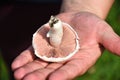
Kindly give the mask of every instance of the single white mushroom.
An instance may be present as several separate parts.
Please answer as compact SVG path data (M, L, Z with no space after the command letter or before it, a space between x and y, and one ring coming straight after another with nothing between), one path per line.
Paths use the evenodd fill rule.
M77 52L80 48L79 42L79 38L77 32L68 24L63 22L59 19L55 17L51 16L51 17L48 23L45 24L38 29L33 35L32 44L34 51L35 55L41 59L45 61L52 62L57 62L64 61L70 59L73 55L77 53Z

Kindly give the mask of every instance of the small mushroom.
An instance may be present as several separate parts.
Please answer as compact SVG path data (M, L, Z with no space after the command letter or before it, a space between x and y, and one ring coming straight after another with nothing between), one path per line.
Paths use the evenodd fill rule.
M35 52L35 55L41 59L45 61L52 62L58 62L67 60L71 58L80 48L79 43L79 39L77 34L75 30L68 24L61 21L60 19L53 16L51 16L51 17L48 23L47 23L42 26L33 34L32 45Z

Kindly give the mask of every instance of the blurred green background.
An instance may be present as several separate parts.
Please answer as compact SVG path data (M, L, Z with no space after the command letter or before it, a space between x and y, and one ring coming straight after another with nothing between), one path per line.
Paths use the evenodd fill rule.
M0 51L0 80L10 80L9 71L7 67L7 65L4 60Z
M86 72L83 76L79 77L78 77L74 80L120 80L120 74L119 76L120 70L120 57L117 56L110 53L109 51L105 50L103 54L98 60L95 65ZM113 28L115 32L119 35L120 35L120 0L115 0L115 2L109 13L109 14L106 20ZM9 71L7 67L7 65L4 60L1 54L1 51L0 54L0 80L10 80Z

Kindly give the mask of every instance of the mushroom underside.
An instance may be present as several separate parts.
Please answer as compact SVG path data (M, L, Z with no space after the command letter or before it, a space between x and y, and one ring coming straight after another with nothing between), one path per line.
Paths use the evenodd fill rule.
M58 58L63 58L73 53L76 48L77 42L76 44L76 39L77 39L75 34L73 30L72 30L68 27L66 26L68 25L63 25L63 35L61 44L57 47L53 47L50 43L49 40L50 39L46 37L47 32L51 29L50 28L49 25L44 25L39 29L38 30L33 37L33 47L37 53L37 55L41 56L45 56L49 58L51 57Z

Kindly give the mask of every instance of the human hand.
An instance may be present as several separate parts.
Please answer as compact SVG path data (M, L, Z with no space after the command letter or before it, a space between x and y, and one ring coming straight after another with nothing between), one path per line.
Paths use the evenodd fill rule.
M80 13L73 14L75 13L63 13L58 15L57 17L59 17L62 21L67 23L71 25L75 30L77 32L80 39L80 49L70 60L63 62L55 63L51 63L43 61L35 57L32 47L29 48L23 52L16 58L12 64L12 68L14 71L14 75L17 80L47 80L45 79L52 80L63 80L72 79L79 75L81 75L85 73L97 60L100 56L103 50L102 46L114 53L117 53L115 54L120 55L120 45L119 40L120 42L120 37L116 35L110 26L103 20L99 18L93 14L85 12L80 12Z

